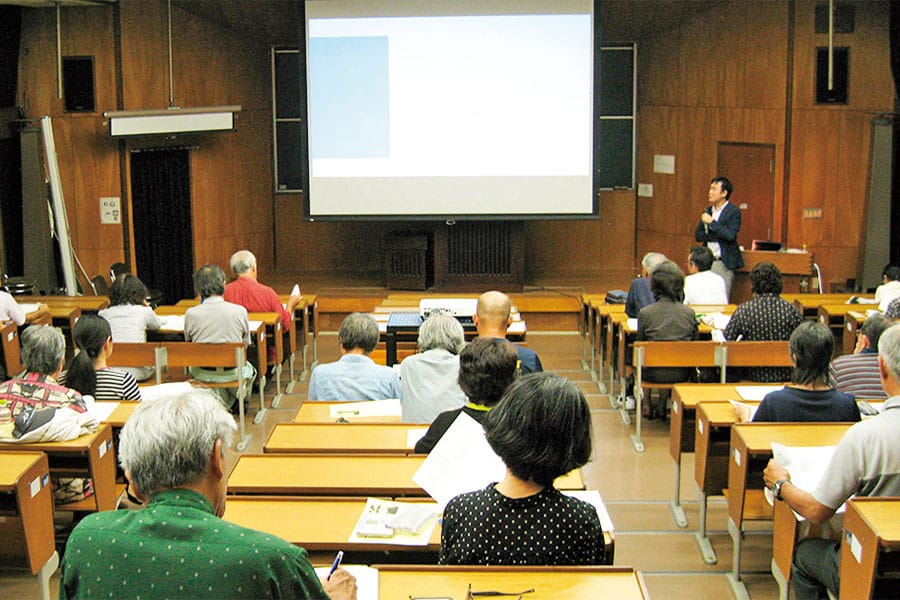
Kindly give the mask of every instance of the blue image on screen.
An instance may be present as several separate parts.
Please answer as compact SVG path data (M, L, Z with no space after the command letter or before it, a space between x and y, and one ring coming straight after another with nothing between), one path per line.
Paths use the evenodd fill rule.
M329 37L309 39L309 88L311 152L312 159L339 158L383 158L389 156L389 95L388 72L388 37Z

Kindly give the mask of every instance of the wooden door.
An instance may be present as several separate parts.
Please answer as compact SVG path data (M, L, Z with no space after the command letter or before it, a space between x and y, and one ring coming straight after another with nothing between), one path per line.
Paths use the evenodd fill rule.
M753 239L785 242L773 228L774 176L775 145L764 144L718 142L718 153L717 174L728 178L735 187L730 202L742 209L742 224L737 242L749 250Z

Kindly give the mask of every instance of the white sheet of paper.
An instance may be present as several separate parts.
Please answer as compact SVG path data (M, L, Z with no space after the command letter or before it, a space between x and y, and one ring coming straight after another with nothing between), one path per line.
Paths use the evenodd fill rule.
M614 526L598 490L567 490L561 492L565 495L573 497L588 503L595 507L604 532L614 532Z
M822 479L835 451L836 446L824 446L792 447L772 442L773 457L777 463L787 469L791 476L791 483L803 491L812 492ZM770 504L774 504L774 495L767 487L766 497ZM846 505L841 505L835 513L843 513ZM801 521L805 519L795 512L796 518Z
M39 307L39 303L19 303L18 306L26 315L31 313L37 311Z
M161 325L159 329L163 330L177 332L184 332L184 315L163 315L158 317Z
M761 401L768 393L782 389L783 389L783 386L777 385L770 385L768 386L734 386L737 392L743 400L750 400Z
M443 507L454 497L460 494L484 488L490 483L500 481L506 473L505 464L491 449L486 439L482 425L464 413L460 413L454 422L437 443L413 477L413 481L421 487Z
M173 382L141 387L141 396L143 401L152 401L162 397L169 397L182 395L195 389L189 382L185 381L180 382Z
M344 418L350 420L356 417L388 417L401 416L401 408L399 399L387 399L383 400L339 403L331 405L329 409L329 414L332 419Z
M757 410L759 405L752 405L732 400L728 400L734 409L738 422L751 422Z
M290 296L296 296L300 295L300 291L299 284L295 284L292 289L290 293Z
M407 434L407 438L406 445L410 448L414 448L416 444L427 432L427 428L422 428L412 429L408 430Z
M636 331L638 330L638 319L636 318L628 318L627 321L627 325L628 329Z
M378 571L370 567L363 565L342 565L340 566L356 578L357 591L356 600L378 600L379 596L379 586ZM315 570L317 576L322 579L327 577L330 570L330 566L324 567L316 567Z
M397 502L374 498L367 498L366 504L348 540L349 542L412 546L426 546L431 538L440 510L437 504L431 503L409 503ZM416 514L409 516L414 520L426 516L424 523L418 531L414 532L403 530L393 530L385 523L397 518L397 514L407 505L413 505ZM360 532L373 531L370 535L360 535ZM427 517L423 512L431 512ZM381 531L385 531L385 535L381 535Z
M107 401L97 402L92 401L88 408L89 411L94 415L98 422L106 422L114 410L119 406L119 402L111 402ZM90 396L85 397L90 399Z

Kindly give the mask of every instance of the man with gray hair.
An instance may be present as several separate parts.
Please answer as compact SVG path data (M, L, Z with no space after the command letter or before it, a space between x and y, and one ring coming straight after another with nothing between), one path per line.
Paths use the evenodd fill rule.
M76 391L58 384L56 380L63 367L65 355L65 338L58 328L46 325L33 325L26 328L21 336L22 346L21 357L26 371L19 376L0 384L0 401L5 401L14 419L26 407L37 409L66 406L78 412L86 412L86 406L80 394Z
M225 289L225 275L221 268L212 264L206 264L194 274L194 286L201 299L201 304L191 307L184 314L184 340L202 343L233 343L242 342L248 346L251 341L247 308L226 301L223 296ZM191 376L200 381L214 382L218 383L234 381L239 377L235 369L190 367ZM226 408L231 408L235 403L236 395L231 389L220 389L220 396ZM256 378L256 368L248 361L245 365L243 376L248 385Z
M402 421L410 423L430 423L442 412L462 407L467 403L467 397L458 384L459 368L459 353L465 345L464 329L457 319L449 315L435 314L428 317L420 326L418 334L418 353L407 357L400 363Z
M893 325L882 333L878 345L878 360L882 384L889 397L879 415L853 425L840 440L819 484L811 493L794 486L791 481L791 473L771 459L764 473L765 485L773 490L776 498L785 502L793 510L816 525L830 519L840 505L853 496L900 496L900 381L900 325ZM840 541L809 538L799 543L793 557L792 579L797 600L826 599L828 590L837 596L839 591Z
M121 431L119 456L133 494L148 505L143 509L99 512L85 517L74 529L67 542L62 566L59 597L66 599L132 596L191 598L195 600L227 598L313 598L352 599L356 597L356 580L341 568L324 581L318 578L308 560L305 550L275 536L241 527L224 521L228 475L225 448L230 446L235 423L209 391L199 389L180 396L165 397L139 405Z
M656 252L649 252L643 258L641 262L641 276L634 279L631 283L626 300L625 312L631 318L636 318L641 309L656 302L650 287L649 277L658 266L667 260L666 255Z
M377 400L393 398L401 398L401 388L398 374L391 368L376 364L369 356L379 342L379 331L377 322L370 315L356 312L351 314L344 319L338 333L341 354L341 358L336 362L318 365L313 371L310 381L308 393L308 400Z

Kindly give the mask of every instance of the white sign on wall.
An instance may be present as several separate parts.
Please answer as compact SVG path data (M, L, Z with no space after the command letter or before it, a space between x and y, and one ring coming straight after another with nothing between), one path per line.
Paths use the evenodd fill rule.
M100 220L101 224L121 224L120 197L100 197Z

